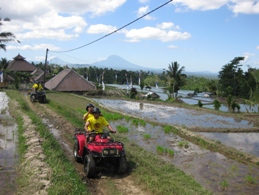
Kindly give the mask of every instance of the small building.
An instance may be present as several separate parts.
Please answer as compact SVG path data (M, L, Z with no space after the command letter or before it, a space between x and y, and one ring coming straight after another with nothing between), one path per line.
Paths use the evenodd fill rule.
M36 69L38 69L34 65L26 61L24 57L19 54L15 57L14 57L12 61L8 64L7 69L8 70L14 72L26 72L31 73Z
M62 71L54 77L45 83L45 88L49 90L63 92L83 92L96 90L96 86L90 82L85 79L80 75L72 69L65 69Z

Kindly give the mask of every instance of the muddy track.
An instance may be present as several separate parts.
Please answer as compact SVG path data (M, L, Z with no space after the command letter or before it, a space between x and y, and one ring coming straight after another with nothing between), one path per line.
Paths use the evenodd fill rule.
M27 97L27 101L31 109L45 121L47 121L47 125L50 130L54 128L59 132L59 137L58 141L63 149L65 154L70 161L74 164L78 173L81 177L83 182L85 182L87 187L92 194L105 195L109 195L112 193L108 191L107 182L108 180L112 180L120 194L129 195L135 195L133 194L142 195L148 195L152 194L146 191L148 190L141 189L141 187L134 183L134 178L129 175L121 176L115 175L112 173L106 173L102 174L99 178L94 179L90 179L86 178L83 169L83 164L78 163L74 160L72 151L73 147L73 142L72 138L74 133L74 126L63 117L59 116L58 114L54 112L50 109L44 104L35 103L31 103Z

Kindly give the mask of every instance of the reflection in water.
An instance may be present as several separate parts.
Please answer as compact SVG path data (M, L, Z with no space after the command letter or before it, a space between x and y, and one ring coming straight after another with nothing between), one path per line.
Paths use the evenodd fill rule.
M18 156L16 153L16 146L17 138L16 134L17 128L17 124L15 124L13 118L9 115L8 108L8 103L9 99L5 92L0 92L0 190L1 188L0 195L1 193L8 194L14 194L15 188L15 182L14 182L16 175L15 168L15 164L16 164L18 160Z
M178 93L178 98L181 100L185 103L191 105L198 105L198 101L200 100L205 108L214 109L215 109L213 103L214 99L208 97L204 97L205 93L198 93L197 96L191 97L190 97L186 94L192 94L195 92L192 90L179 90ZM240 106L240 112L251 112L249 113L259 112L259 110L257 105L251 106L243 104L239 104ZM166 90L161 88L159 88L154 91L155 90L151 90L152 91L156 92L160 97L160 99L164 101L168 99L168 95L166 94ZM121 89L126 89L127 87L127 85L107 84L110 86L112 86ZM227 106L223 105L221 105L221 106L219 109L220 111L227 112L229 111ZM142 92L150 92L150 90L148 90L143 89L142 91L138 85L134 85L133 87Z
M97 102L104 105L109 108L121 111L129 114L156 121L162 123L181 126L183 125L189 127L199 127L212 128L210 127L219 128L246 128L253 127L253 122L252 125L249 121L243 120L237 122L234 118L205 113L195 110L191 110L183 108L168 106L159 105L148 103L143 103L143 109L140 109L140 105L138 102L134 102L122 100L95 99L93 99Z
M143 106L144 104L143 103L139 103L140 110L143 110Z
M200 134L207 138L214 140L219 141L223 144L230 147L233 147L241 151L252 154L259 157L259 133L207 133L201 132L197 134Z

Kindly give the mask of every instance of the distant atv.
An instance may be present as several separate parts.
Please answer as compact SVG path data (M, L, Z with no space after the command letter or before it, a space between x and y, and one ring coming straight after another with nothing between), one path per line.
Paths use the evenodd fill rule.
M33 90L30 94L30 101L34 103L35 102L37 101L41 103L45 103L47 102L46 95L44 91L39 91L35 92Z
M90 178L94 177L96 174L98 169L104 168L109 169L114 167L118 174L124 174L127 170L127 164L126 155L123 143L116 141L111 140L107 138L110 133L100 133L92 132L87 135L84 130L79 129L75 129L74 137L76 141L75 141L73 150L73 154L76 161L84 164L84 171L87 177ZM86 142L90 134L95 134L95 139L91 142Z

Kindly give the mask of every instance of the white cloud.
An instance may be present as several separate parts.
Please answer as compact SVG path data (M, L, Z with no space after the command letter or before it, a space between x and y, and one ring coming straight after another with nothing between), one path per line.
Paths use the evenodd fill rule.
M144 6L146 7L141 7L138 9L137 16L140 17L144 15L149 12L149 6ZM155 19L149 15L148 15L144 17L144 19L149 20Z
M254 0L209 0L211 1L205 0L196 1L190 0L175 0L171 3L173 4L177 7L175 11L181 12L179 11L194 10L214 10L224 6L228 6L231 11L236 14L240 13L251 14L258 14L259 12L259 4L258 0L252 1Z
M259 50L259 46L257 46L256 49Z
M177 49L179 47L175 45L169 45L168 48L173 49Z
M150 1L148 0L139 0L139 2L145 4L143 3L148 3Z
M129 42L139 42L140 40L149 39L155 39L164 42L166 42L178 40L183 40L188 39L191 37L190 33L185 32L183 33L176 31L171 30L169 31L163 30L158 28L150 27L143 27L145 28L137 29L133 29L128 31L125 35Z
M163 29L168 29L174 26L174 23L170 22L164 22L162 23L157 25L158 28Z
M183 6L183 9L200 10L210 10L217 9L223 6L228 3L228 0L209 0L211 1L205 0L194 1L192 0L175 0L171 3L177 6ZM181 9L180 7L179 9Z
M234 3L229 6L229 8L236 14L240 13L249 14L258 14L259 12L259 2L257 1L248 1L250 0L243 1L237 0L233 2Z
M24 33L20 33L16 34L17 39L23 41L21 40L28 39L39 39L44 38L49 39L62 40L60 41L69 40L78 37L78 34L66 34L64 30L60 29L56 29L58 30L37 30L31 31Z
M15 46L13 45L7 46L7 50L46 50L46 48L47 48L53 51L55 51L61 49L53 45L49 44L39 44L37 45L19 45Z
M102 33L107 34L112 32L116 30L117 30L117 28L113 26L101 24L96 24L98 25L92 25L87 29L87 33L91 34L95 34Z

